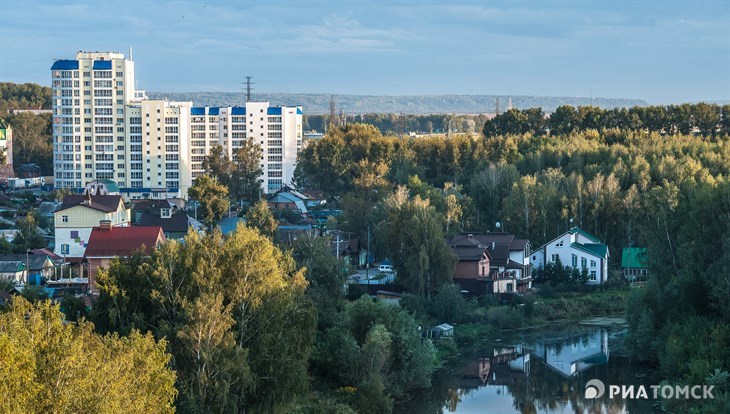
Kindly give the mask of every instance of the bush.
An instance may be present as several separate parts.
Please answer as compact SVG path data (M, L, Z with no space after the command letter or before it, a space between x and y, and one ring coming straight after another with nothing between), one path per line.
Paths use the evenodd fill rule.
M430 313L438 322L461 323L472 321L474 311L476 307L475 302L466 300L463 296L458 286L452 284L443 286L430 304L429 309Z
M393 400L389 395L385 388L383 381L379 378L375 378L364 381L360 383L355 394L354 404L358 412L363 413L392 413L393 409Z
M488 320L491 325L499 329L510 329L519 328L524 325L525 319L521 312L515 308L509 307L496 307L488 310L487 315Z

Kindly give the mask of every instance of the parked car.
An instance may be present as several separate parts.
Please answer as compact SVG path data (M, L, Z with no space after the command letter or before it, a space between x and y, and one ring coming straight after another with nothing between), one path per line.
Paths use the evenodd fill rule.
M393 273L394 271L393 266L389 264L381 264L378 269L380 272L387 273Z

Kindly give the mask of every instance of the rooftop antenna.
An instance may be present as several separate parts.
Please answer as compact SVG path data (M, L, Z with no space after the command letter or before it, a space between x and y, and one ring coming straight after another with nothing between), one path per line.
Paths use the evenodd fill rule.
M251 85L255 83L251 82L252 76L245 76L246 80L245 85L246 83L246 102L251 102L251 93L252 89Z
M133 61L133 49L131 45L129 47L129 60L132 61Z

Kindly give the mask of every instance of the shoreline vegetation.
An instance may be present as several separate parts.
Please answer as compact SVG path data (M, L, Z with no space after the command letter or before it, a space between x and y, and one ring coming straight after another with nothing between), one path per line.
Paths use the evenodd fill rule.
M58 326L58 337L75 345L72 334L95 343L96 362L126 361L116 374L121 378L133 378L135 360L123 358L125 349L137 349L141 361L147 348L158 350L154 375L166 379L161 384L147 381L158 401L142 408L126 404L137 396L121 392L109 396L109 403L129 408L127 412L227 413L231 412L314 413L390 412L416 389L429 387L439 362L482 339L515 329L624 312L628 326L626 347L634 359L656 364L662 380L675 384L716 385L717 399L698 402L673 401L665 407L671 412L730 413L730 295L730 105L687 104L611 109L561 106L547 119L540 108L507 111L480 125L468 125L479 133L410 137L398 116L380 126L402 134L385 136L376 125L344 124L336 117L326 118L328 134L307 143L299 155L293 186L319 192L340 214L329 218L325 227L356 240L372 240L371 257L391 260L405 293L398 306L341 292L348 276L332 253L330 236L303 236L289 244L276 239L276 218L263 201L249 212L250 221L226 237L217 229L205 234L189 233L184 242L168 241L147 257L117 258L97 278L101 294L89 314L82 302L63 309L67 320L62 324L58 306L36 305L31 325L23 316L23 300L12 304L12 330L0 324L0 348L23 353L23 366L4 374L0 386L38 380L43 382L14 412L32 412L35 406L52 406L60 413L73 412L94 389L93 370L68 373L73 364L48 364L67 347L23 348L23 336L51 320ZM456 259L444 241L460 231L493 232L498 228L530 241L534 249L575 225L603 240L611 252L611 286L590 289L562 272L541 272L537 293L519 296L505 306L493 294L469 300L451 283ZM53 147L49 116L23 113L7 117L13 129L15 162L34 162L53 167ZM620 280L620 253L624 247L645 247L649 278L644 288L629 291ZM26 87L7 89L26 105L47 105L51 94ZM445 321L456 327L454 340L430 342L420 332ZM214 186L215 205L240 204L225 186ZM26 300L43 289L25 289ZM49 378L73 379L52 385ZM93 324L72 322L87 319Z

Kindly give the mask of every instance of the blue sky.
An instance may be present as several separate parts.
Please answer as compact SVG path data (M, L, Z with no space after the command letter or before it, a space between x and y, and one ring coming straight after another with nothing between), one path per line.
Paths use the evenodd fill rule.
M0 81L49 83L51 63L58 58L72 58L76 50L112 50L126 53L133 46L139 87L151 91L241 91L243 76L254 75L255 92L280 92L397 95L462 94L589 96L644 99L651 103L672 103L703 100L730 100L730 1L422 1L316 1L116 1L64 1L0 0Z

